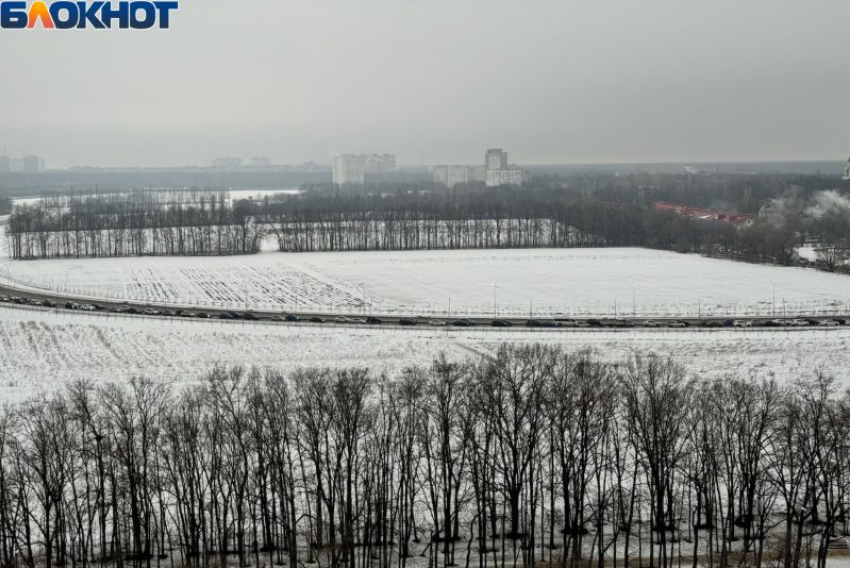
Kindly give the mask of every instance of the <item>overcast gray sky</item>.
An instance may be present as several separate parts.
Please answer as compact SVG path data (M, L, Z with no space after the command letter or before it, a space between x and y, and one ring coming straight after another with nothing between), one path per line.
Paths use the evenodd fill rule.
M505 147L517 163L570 163L840 159L850 154L850 0L627 1L429 0L182 0L169 31L0 31L0 150L38 152L52 168L73 165L204 165L217 156L269 156L277 162L326 161L333 152L394 152L402 163L480 163L485 147Z

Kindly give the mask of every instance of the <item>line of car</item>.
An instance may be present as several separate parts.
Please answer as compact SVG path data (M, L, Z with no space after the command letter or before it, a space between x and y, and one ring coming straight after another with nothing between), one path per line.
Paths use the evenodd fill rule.
M70 301L58 304L55 300L13 296L13 297L0 296L0 302L83 311L100 311L122 314L230 320L286 322L290 323L305 322L320 324L355 324L378 325L385 324L407 326L427 325L433 327L473 327L477 325L501 328L515 327L546 328L672 328L699 327L713 328L734 327L740 328L763 327L800 327L815 326L832 327L850 325L850 318L842 317L775 319L651 319L643 320L612 318L603 319L593 318L581 319L541 317L524 320L492 319L480 319L476 322L468 318L452 319L409 317L383 319L373 316L356 317L352 316L300 316L295 314L265 315L252 312L225 311L212 313L194 310L173 310L150 307L144 308L127 304L108 306Z

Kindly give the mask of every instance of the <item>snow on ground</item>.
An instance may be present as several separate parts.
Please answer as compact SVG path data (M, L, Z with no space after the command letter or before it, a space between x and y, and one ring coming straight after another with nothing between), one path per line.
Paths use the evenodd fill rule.
M637 248L605 249L538 249L317 253L288 253L268 252L249 256L42 260L26 262L0 261L0 278L28 286L94 297L190 305L198 304L220 307L361 313L365 309L374 313L446 314L451 308L452 315L480 314L523 315L528 313L582 315L691 315L706 314L752 315L850 312L850 280L845 276L801 268L750 264Z
M539 341L572 351L589 347L608 361L621 361L636 349L674 356L692 373L707 376L721 376L734 373L740 376L767 377L773 375L781 382L809 376L818 368L850 386L850 329L798 330L644 330L551 332L530 330L398 328L291 325L121 316L45 310L0 305L0 401L12 401L60 386L74 379L87 378L97 382L122 381L141 374L162 381L191 382L218 363L290 369L300 366L367 366L374 371L394 373L415 364L426 365L442 351L454 359L475 358L494 352L502 342L526 343Z

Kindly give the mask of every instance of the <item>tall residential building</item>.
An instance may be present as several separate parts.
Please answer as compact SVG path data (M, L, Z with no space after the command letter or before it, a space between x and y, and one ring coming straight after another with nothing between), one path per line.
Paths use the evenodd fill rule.
M212 167L216 169L225 170L231 170L238 169L242 167L242 159L238 157L223 157L221 158L217 158L212 161Z
M369 172L388 172L397 170L396 159L395 155L385 153L383 154L370 154L365 157L366 171Z
M849 158L845 167L843 180L850 181L850 160Z
M25 155L22 159L22 171L28 173L37 173L43 171L43 164L40 158L36 155Z
M272 166L272 162L270 158L264 157L252 157L250 164L252 168L269 168Z
M473 182L474 168L468 166L456 165L440 165L432 167L432 178L436 183L440 183L449 188L459 184L467 184Z
M8 172L11 170L11 166L9 157L5 155L0 155L0 172Z
M508 154L500 149L487 149L485 156L485 168L488 170L497 170L506 169L508 166Z
M345 154L343 155L335 155L333 158L333 183L340 186L351 185L365 185L366 159L365 155Z
M523 170L508 165L508 153L498 149L487 149L485 156L485 183L487 187L496 187L506 185L510 185L521 186L524 178Z

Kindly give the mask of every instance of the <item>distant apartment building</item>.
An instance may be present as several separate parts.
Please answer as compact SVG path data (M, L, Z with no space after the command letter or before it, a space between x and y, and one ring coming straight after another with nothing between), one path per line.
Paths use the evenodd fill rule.
M506 169L508 166L508 154L500 149L488 149L485 154L485 168L488 170L497 170Z
M9 157L9 172L23 172L24 165L23 164L23 157Z
M396 159L395 155L383 153L385 154L372 154L365 156L366 173L367 172L371 173L397 171Z
M351 185L365 185L366 160L366 156L361 154L344 154L333 156L333 183L340 186Z
M432 167L432 178L434 182L442 184L449 188L459 184L468 184L474 181L474 167L458 165L441 165Z
M10 158L5 155L0 155L0 173L9 172L11 171Z
M231 170L238 169L242 167L242 159L237 157L223 157L221 158L217 158L212 161L212 167L216 169L223 170Z
M511 185L516 186L521 186L525 178L523 170L514 166L509 165L508 160L508 153L500 149L488 149L485 154L485 185L488 187L494 187Z
M252 157L251 160L250 165L252 168L256 168L260 169L269 168L272 166L272 162L270 158L264 157Z
M28 173L38 173L44 170L43 163L39 156L35 155L24 155L22 159L22 163L21 167L23 172Z
M337 185L364 185L366 173L379 173L392 172L397 170L396 156L391 154L374 154L342 154L333 156L333 183Z
M850 181L850 160L849 158L845 167L843 179L846 181Z

